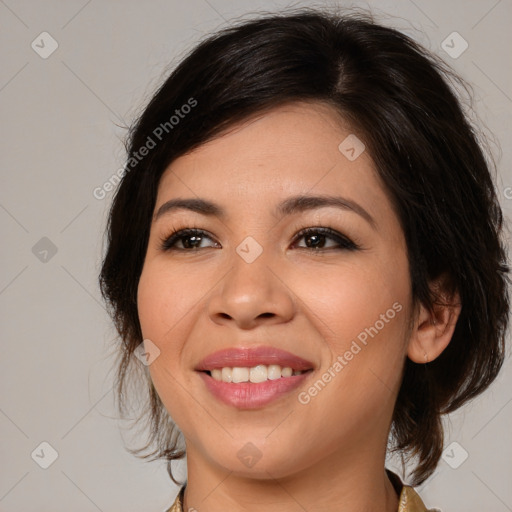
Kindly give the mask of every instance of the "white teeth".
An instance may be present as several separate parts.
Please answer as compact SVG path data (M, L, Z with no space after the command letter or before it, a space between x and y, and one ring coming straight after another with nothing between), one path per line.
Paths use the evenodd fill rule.
M225 382L232 382L232 369L228 367L223 367L221 373L221 378L220 378L216 380L221 380Z
M250 369L246 367L234 367L232 370L232 382L237 383L243 382L247 382L249 379L249 371Z
M274 380L280 378L281 378L281 367L278 365L269 365L268 368L267 378L270 380Z
M268 371L266 366L264 365L259 365L251 368L249 378L250 382L254 383L258 383L263 382L267 380Z
M290 367L282 367L278 365L258 365L254 367L224 367L211 370L211 375L214 380L230 383L230 382L237 383L245 382L258 383L268 380L275 380L284 377L290 377L293 375L301 375L304 371L294 370Z
M281 375L283 377L288 377L292 376L292 372L293 372L292 368L288 367L284 367L286 368L282 368Z

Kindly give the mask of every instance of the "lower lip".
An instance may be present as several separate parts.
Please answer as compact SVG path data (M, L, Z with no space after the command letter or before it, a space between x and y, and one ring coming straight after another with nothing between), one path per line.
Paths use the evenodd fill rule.
M286 395L301 385L308 377L312 372L311 370L301 374L257 383L244 382L242 383L226 383L222 381L217 381L205 372L199 372L209 391L219 400L228 405L236 407L240 409L252 409L262 407Z

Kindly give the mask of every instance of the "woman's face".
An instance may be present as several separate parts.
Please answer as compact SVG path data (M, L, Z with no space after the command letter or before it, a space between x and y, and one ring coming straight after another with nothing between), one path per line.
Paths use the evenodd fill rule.
M159 187L147 253L138 289L138 311L148 352L158 347L159 353L149 367L154 386L173 420L185 435L189 467L199 464L257 478L288 476L329 458L333 464L384 451L407 348L408 323L411 315L411 287L404 235L367 151L329 107L318 103L299 103L280 107L249 121L174 161L163 175ZM172 207L168 202L176 199L202 201L215 205L201 208ZM193 228L202 233L186 233L163 247L172 231ZM293 201L296 196L336 198L338 205L314 200ZM229 349L241 349L218 358L202 364L209 355ZM305 372L291 377L283 367ZM275 349L290 353L288 359ZM248 349L261 349L248 356ZM218 382L219 374L229 382Z

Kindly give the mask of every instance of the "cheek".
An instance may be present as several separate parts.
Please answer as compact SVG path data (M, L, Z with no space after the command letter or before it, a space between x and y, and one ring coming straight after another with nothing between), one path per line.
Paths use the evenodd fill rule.
M180 364L184 341L187 337L186 328L186 313L189 312L194 303L183 282L177 281L176 273L171 274L154 260L145 265L139 281L137 296L138 312L143 338L151 340L160 350L159 355L148 367L153 384L166 408L171 415L179 418L186 417L184 405L190 397L186 393L187 386L181 373Z
M304 277L296 281L296 288L307 304L317 329L330 353L331 360L325 364L332 365L342 357L342 362L338 362L337 383L332 387L346 390L349 386L357 397L360 393L363 398L374 389L378 392L380 388L393 388L399 384L401 366L405 357L407 326L410 313L409 306L411 297L410 282L406 255L397 251L394 258L377 258L370 264L368 260L359 266L360 260L353 265L327 269L310 277Z
M393 304L398 302L403 308L410 302L410 284L406 262L394 262L390 265L376 261L370 264L366 261L362 264L347 265L323 269L298 276L294 280L294 292L303 299L314 314L312 318L320 319L321 331L327 333L330 340L343 344L343 340L351 339L378 322L378 328L382 327L381 322L385 321L385 331L393 324L401 323L405 315L397 312L398 306L393 309ZM379 321L383 314L385 319Z
M183 280L177 272L170 272L166 266L151 262L144 267L138 286L137 300L139 319L144 337L149 338L160 344L165 343L167 338L173 334L173 330L197 301L196 295L200 292L191 286L187 286L188 279Z
M165 283L161 280L157 279L157 275L149 268L145 266L141 275L139 282L137 294L137 304L139 319L141 326L143 337L148 338L157 343L160 339L163 331L165 318L162 314L162 309L167 300Z
M406 327L409 313L409 282L406 271L394 274L394 278L377 268L371 272L344 272L333 276L320 288L316 287L308 305L317 329L324 339L327 356L316 378L300 397L300 401L314 418L319 418L318 429L324 429L323 424L344 425L339 435L362 435L377 426L385 425L393 408L393 403L400 384L405 352Z

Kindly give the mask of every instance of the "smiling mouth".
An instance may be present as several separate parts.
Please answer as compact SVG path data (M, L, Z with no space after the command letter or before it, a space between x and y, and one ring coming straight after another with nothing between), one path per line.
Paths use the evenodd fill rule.
M301 370L296 370L288 366L282 366L274 364L268 365L261 364L251 367L227 367L217 368L203 371L215 380L220 382L237 384L238 383L251 383L255 384L268 381L283 379L308 373L313 371L313 369Z

